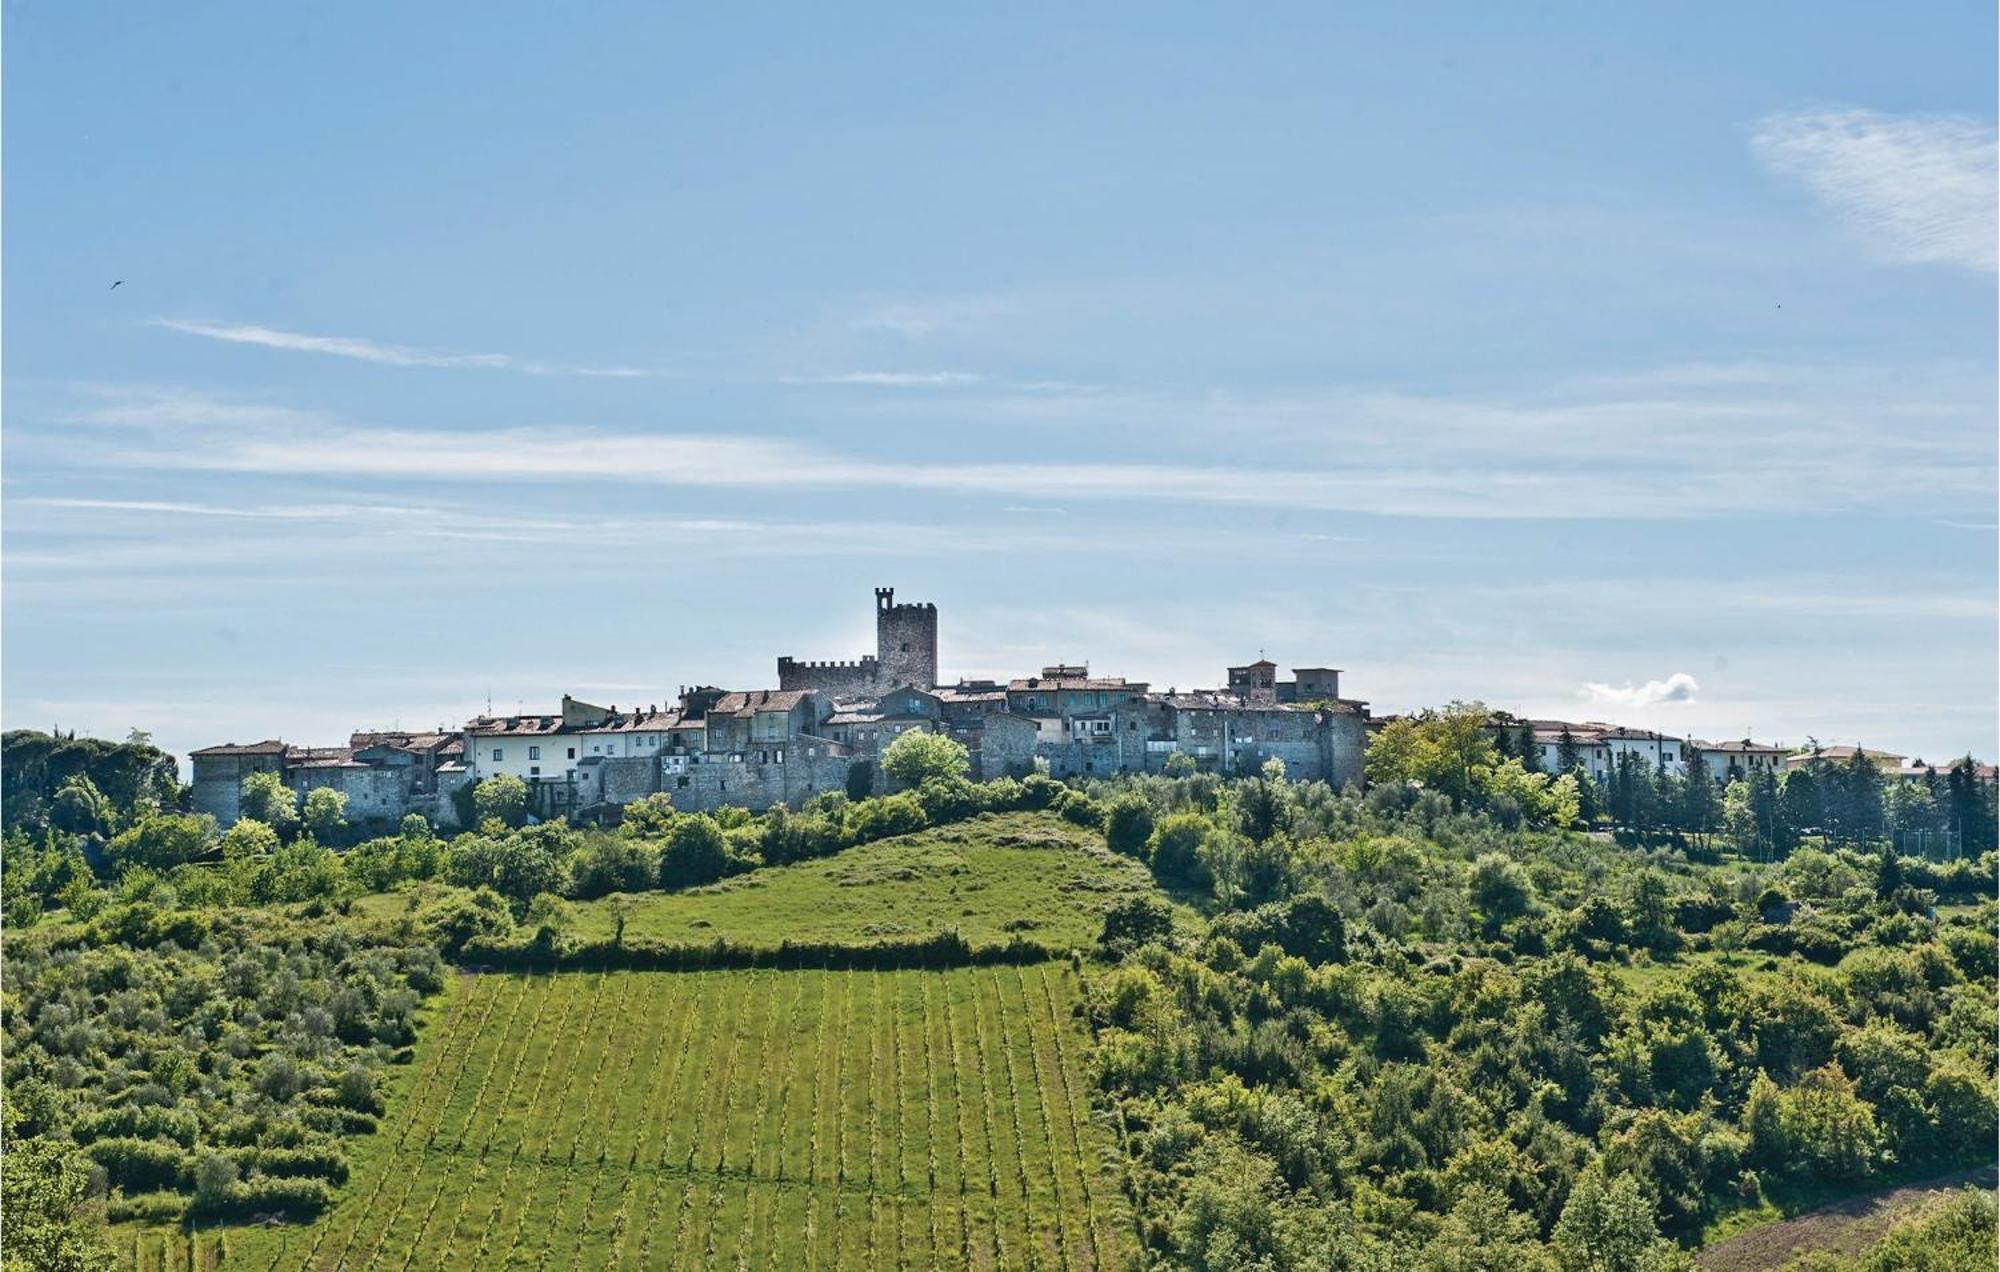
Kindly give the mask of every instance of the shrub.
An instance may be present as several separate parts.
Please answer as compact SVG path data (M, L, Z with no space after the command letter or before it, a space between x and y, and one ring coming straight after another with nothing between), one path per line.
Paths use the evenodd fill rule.
M659 875L661 886L669 888L686 887L712 882L722 877L727 867L728 851L723 832L714 819L704 814L676 817L661 857Z

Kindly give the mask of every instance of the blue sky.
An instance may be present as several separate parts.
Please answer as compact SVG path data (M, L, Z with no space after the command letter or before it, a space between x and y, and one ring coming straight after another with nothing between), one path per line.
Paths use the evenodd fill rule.
M1994 19L1991 4L1936 4L1921 24L1878 4L1412 6L951 8L581 6L126 6L5 4L4 722L120 735L138 725L171 749L275 735L310 743L575 695L624 705L665 700L682 684L770 685L774 655L850 656L871 647L872 586L939 603L945 674L1001 675L1064 659L1163 685L1215 684L1225 663L1334 664L1382 712L1473 696L1521 711L1711 736L1859 743L1926 755L1995 750Z

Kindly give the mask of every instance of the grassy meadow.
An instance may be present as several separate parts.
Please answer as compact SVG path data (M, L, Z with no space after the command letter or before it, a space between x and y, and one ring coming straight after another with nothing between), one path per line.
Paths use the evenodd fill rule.
M673 892L650 892L576 903L573 937L586 941L608 941L614 930L613 904L628 905L627 938L664 942L704 942L720 937L745 945L774 946L786 941L856 944L956 930L971 944L1004 943L1017 934L1051 947L1086 948L1099 936L1104 908L1122 896L1154 888L1146 867L1106 849L1102 835L1041 813L997 813L854 847L833 856L751 871L714 884ZM361 902L366 913L391 916L408 903L400 894L379 894Z
M1110 1132L1090 1120L1083 1064L1087 1035L1073 1011L1081 988L1067 963L931 972L759 971L460 976L426 1035L384 1121L331 1212L310 1226L232 1230L199 1240L195 1266L317 1269L507 1267L1123 1267L1136 1249L1129 1212L1112 1172ZM149 1232L136 1245L153 1267L165 1237Z

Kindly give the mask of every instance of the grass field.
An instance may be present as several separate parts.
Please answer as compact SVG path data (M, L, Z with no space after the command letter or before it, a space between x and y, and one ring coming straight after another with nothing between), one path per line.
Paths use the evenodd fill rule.
M1018 934L1057 948L1086 947L1098 939L1104 909L1120 896L1153 888L1145 867L1107 850L1101 836L1044 814L1010 812L853 847L832 857L762 869L690 891L633 894L626 930L628 938L670 942L706 941L723 936L739 944L776 946L784 940L850 943L928 935L953 927L972 944L1001 943ZM583 940L609 940L614 928L608 900L577 905L574 935ZM379 894L362 902L366 912L392 915L406 903L398 894Z
M1125 1267L1135 1249L1131 1218L1108 1165L1109 1131L1090 1122L1081 1060L1087 1036L1071 1012L1080 990L1066 963L928 972L760 971L461 976L333 1210L310 1226L225 1232L218 1265L229 1268L694 1267Z

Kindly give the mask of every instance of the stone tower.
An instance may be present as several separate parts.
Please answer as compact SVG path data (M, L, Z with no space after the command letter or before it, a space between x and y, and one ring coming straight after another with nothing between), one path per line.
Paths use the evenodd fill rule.
M909 685L929 689L938 682L937 610L933 603L894 603L894 588L876 587L879 678L884 689Z

